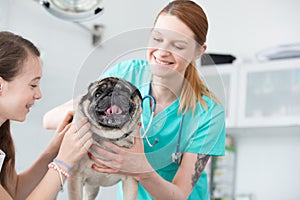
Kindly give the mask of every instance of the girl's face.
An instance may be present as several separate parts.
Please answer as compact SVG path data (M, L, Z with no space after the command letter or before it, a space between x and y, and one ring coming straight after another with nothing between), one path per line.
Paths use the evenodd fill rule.
M149 41L149 47L147 51L147 56L153 75L165 77L176 74L177 76L179 75L183 77L186 69L189 63L194 60L200 57L204 50L202 46L198 45L194 39L194 34L190 28L175 16L165 14L161 14L158 18L152 31Z
M21 70L17 76L11 81L6 81L1 78L0 104L1 111L0 116L2 120L7 120L24 121L28 112L29 112L35 101L41 98L41 93L39 85L42 74L42 70L40 60L38 57L30 55L24 62Z

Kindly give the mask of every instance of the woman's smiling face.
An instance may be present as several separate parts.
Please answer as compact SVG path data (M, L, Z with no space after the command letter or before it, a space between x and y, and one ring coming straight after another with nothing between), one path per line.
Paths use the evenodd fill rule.
M183 76L187 67L189 63L197 57L199 53L199 47L194 39L194 34L190 28L175 16L165 14L161 14L158 18L153 28L149 41L149 46L147 52L147 57L153 74L157 76L167 76L173 74L174 72Z

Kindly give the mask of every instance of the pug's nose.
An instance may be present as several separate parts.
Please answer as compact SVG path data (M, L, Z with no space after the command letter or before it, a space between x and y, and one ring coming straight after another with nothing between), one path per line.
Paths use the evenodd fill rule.
M113 105L107 109L105 113L108 115L111 114L121 114L122 113L122 109L118 106L117 105Z

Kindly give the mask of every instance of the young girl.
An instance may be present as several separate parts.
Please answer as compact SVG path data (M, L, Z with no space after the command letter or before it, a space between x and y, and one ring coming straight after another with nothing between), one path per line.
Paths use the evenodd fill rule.
M41 98L41 92L39 87L39 83L42 75L42 71L39 51L31 42L19 36L9 32L0 32L0 150L6 154L3 163L2 168L0 168L0 194L1 200L20 199L53 200L62 186L65 179L70 175L72 167L87 151L92 144L91 135L89 131L89 124L86 119L74 124L70 124L73 113L68 113L58 128L53 138L45 150L31 167L21 174L17 174L15 168L15 152L14 145L10 130L10 120L22 122L26 117L35 101Z

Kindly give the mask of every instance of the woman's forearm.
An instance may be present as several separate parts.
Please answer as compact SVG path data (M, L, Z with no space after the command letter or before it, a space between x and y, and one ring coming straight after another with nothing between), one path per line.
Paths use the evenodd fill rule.
M186 200L186 198L183 192L179 187L172 183L163 179L160 175L154 171L149 173L145 174L141 177L140 177L139 181L147 191L154 199L159 200L172 199L181 200Z
M73 100L71 100L67 102L54 108L46 113L43 118L43 127L46 129L53 130L57 128L59 124L63 121L64 115L65 117L67 113L74 110L73 105Z

